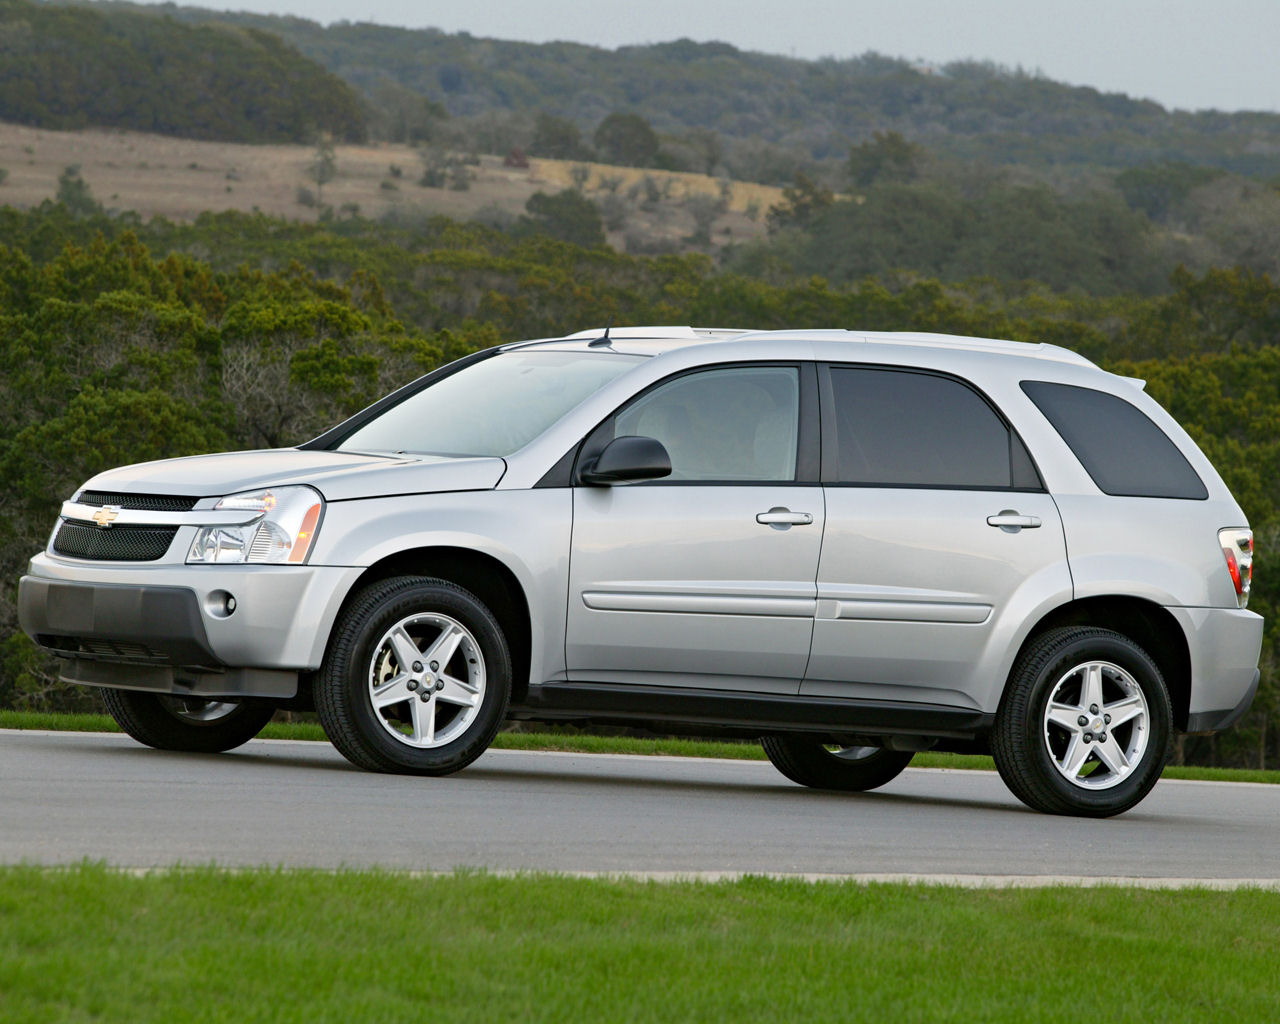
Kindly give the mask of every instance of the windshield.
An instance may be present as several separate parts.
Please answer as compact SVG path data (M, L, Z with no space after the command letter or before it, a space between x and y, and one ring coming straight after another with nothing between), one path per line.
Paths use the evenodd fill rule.
M502 353L466 367L405 399L354 432L338 446L339 450L404 452L453 456L506 456L523 447L591 394L645 358L604 351L575 352L516 351Z

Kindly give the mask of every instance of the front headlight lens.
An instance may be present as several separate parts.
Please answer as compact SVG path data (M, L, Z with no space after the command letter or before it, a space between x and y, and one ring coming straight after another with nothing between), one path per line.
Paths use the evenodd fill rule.
M295 486L267 489L227 496L219 501L214 510L259 513L246 524L206 526L199 529L187 557L187 564L303 563L310 552L323 510L323 499L310 487Z

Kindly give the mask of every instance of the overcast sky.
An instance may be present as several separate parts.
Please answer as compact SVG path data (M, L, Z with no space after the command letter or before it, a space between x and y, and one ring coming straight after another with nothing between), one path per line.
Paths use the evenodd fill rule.
M1280 111L1280 0L1001 0L629 0L625 3L591 0L319 0L205 0L196 6L303 16L323 23L344 20L469 32L473 35L538 42L559 39L612 47L682 38L725 41L742 48L809 58L857 56L869 50L936 63L973 58L1036 71L1057 80L1156 100L1169 108Z

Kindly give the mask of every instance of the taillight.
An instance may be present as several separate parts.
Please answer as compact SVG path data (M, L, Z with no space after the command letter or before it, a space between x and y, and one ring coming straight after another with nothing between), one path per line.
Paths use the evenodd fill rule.
M1243 608L1247 606L1252 577L1253 537L1251 529L1231 528L1219 530L1219 539L1235 591L1239 608Z

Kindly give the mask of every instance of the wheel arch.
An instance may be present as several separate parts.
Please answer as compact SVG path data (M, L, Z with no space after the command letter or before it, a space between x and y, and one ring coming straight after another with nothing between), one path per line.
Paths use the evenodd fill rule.
M1013 661L1012 674L1028 647L1047 630L1069 626L1091 626L1109 629L1127 636L1145 650L1158 666L1168 689L1175 727L1185 731L1188 722L1192 675L1190 649L1182 628L1168 610L1150 601L1125 595L1108 595L1079 599L1055 608L1036 623L1024 639Z
M400 576L424 576L447 580L471 592L484 604L497 619L508 642L512 665L512 704L520 700L527 694L532 652L532 630L528 599L524 589L514 571L497 557L477 550L451 546L429 546L404 550L385 557L369 566L350 588L339 612L339 619L356 594L369 585L384 579Z

